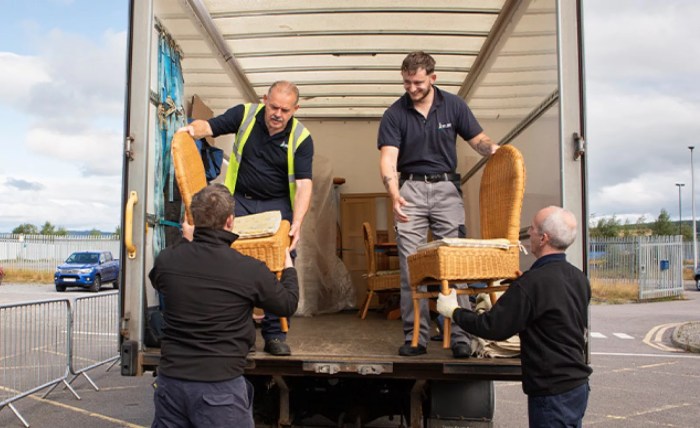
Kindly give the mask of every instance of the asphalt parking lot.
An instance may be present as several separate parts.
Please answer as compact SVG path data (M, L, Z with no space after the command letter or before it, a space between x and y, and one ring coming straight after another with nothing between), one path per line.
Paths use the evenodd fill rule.
M591 396L584 425L607 427L696 427L700 392L700 355L676 349L671 341L672 326L687 321L700 320L700 292L687 287L686 298L680 301L619 305L591 305L591 360L594 371L591 380ZM99 392L81 375L72 384L81 399L76 399L68 390L59 386L45 399L40 397L45 391L21 399L15 403L16 408L32 427L72 428L77 427L150 427L153 410L151 385L153 378L151 373L138 377L122 377L118 365L108 370L106 365L87 372L98 388ZM497 382L494 427L527 427L526 399L518 382ZM57 297L48 285L21 285L3 284L0 288L0 302L5 303ZM0 409L0 427L23 427L10 408ZM378 422L370 426L380 427L399 426L397 420ZM75 297L91 293L76 292L61 293L61 297Z

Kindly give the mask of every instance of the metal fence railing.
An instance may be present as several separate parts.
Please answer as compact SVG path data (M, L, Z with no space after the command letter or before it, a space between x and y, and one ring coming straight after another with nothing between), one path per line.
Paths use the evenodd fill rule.
M680 296L683 292L683 269L689 262L692 266L692 243L684 244L681 236L640 236L634 237L597 239L590 242L589 253L589 276L592 280L605 281L613 283L633 283L639 286L639 300L655 298Z
M676 297L683 294L683 277L684 261L682 237L677 237L667 237L663 240L656 239L652 240L648 238L640 240L639 263L640 267L639 284L639 296L640 300L668 297Z
M43 397L47 396L59 385L63 384L76 398L80 397L70 384L82 374L95 390L100 390L85 372L110 362L117 362L119 357L118 322L118 292L114 291L93 296L71 299L60 299L14 304L0 305L0 410L9 407L26 428L28 424L12 403L22 398L48 388Z
M120 248L120 239L116 236L71 236L29 235L0 233L0 263L6 271L15 271L19 270L39 272L53 272L58 264L62 263L71 253L78 251L98 250L111 251L117 259Z

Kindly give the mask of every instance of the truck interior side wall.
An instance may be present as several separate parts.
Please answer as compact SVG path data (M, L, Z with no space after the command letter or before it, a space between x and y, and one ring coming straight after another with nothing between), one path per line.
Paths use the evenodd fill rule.
M378 121L323 121L305 120L304 122L311 131L315 142L315 152L328 158L332 164L334 176L346 178L346 183L341 186L342 193L382 193L384 189L379 177L379 152L376 146L376 140ZM561 186L559 155L557 104L550 111L527 128L513 143L524 155L527 172L527 179L520 227L527 227L534 213L542 207L553 204L561 204L560 190ZM478 237L479 229L478 200L481 172L477 172L463 187L468 233L470 237ZM461 138L458 142L459 172L464 173L470 170L481 158ZM486 120L481 122L482 126L493 139L498 141L518 123L514 120ZM521 267L527 268L534 260L530 257L522 257Z

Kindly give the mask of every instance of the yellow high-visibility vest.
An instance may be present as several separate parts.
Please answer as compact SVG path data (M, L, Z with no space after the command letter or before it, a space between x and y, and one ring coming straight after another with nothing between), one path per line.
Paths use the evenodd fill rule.
M244 146L248 139L255 124L255 118L258 112L264 108L264 104L258 104L246 103L244 107L243 119L236 135L231 155L229 161L225 183L226 187L233 193L234 193L243 150ZM294 169L294 154L299 146L310 134L303 124L293 117L292 122L292 127L289 138L287 150L288 170L288 178L291 204L293 209L295 200L296 184Z

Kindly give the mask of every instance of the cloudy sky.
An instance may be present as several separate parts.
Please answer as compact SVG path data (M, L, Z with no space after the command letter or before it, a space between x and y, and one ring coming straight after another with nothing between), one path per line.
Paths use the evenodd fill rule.
M0 27L0 115L3 125L0 160L0 232L8 232L20 224L31 223L40 227L47 221L70 230L88 230L95 228L110 232L115 230L120 221L121 151L125 76L127 1L57 0L0 0L3 12L3 23Z
M70 230L98 229L113 232L120 221L121 159L127 14L127 0L2 0L3 24L0 28L0 113L4 122L0 159L0 232L8 232L23 222L40 226L47 221ZM584 0L589 169L590 183L590 213L635 219L643 215L652 220L665 207L673 219L678 218L678 182L687 184L682 189L683 217L691 217L690 144L698 147L694 154L700 176L700 30L700 2L693 0Z
M685 183L680 192L684 218L691 219L691 162L689 146L696 146L692 156L696 172L696 200L700 186L700 59L700 2L692 0L658 1L652 0L584 0L587 107L587 138L589 153L590 212L598 215L611 214L635 220L643 214L648 219L656 218L662 208L666 209L674 220L678 218L678 188L674 183Z

